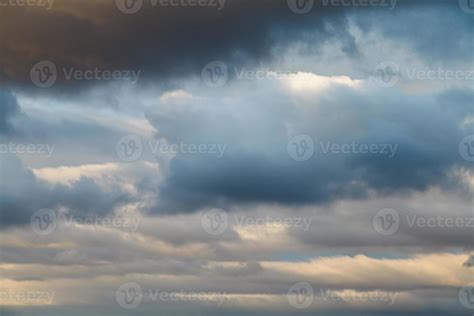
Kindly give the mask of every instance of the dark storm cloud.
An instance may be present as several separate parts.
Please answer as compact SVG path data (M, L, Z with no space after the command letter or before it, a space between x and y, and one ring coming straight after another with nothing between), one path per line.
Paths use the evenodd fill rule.
M437 186L447 190L455 190L469 198L468 192L453 174L454 167L473 167L460 157L458 150L459 141L469 132L461 127L465 117L473 114L473 109L466 104L452 109L443 105L441 96L405 96L390 90L367 93L338 86L328 90L301 108L288 96L275 90L266 90L261 83L259 93L251 93L241 98L237 95L225 95L233 101L211 98L206 101L190 100L188 106L162 105L159 111L149 113L149 119L158 130L157 137L162 137L173 143L183 142L197 144L215 143L227 145L227 150L221 158L211 156L178 154L171 162L164 182L160 188L160 200L157 209L161 211L187 211L209 206L227 207L233 203L272 202L293 205L330 202L342 198L365 198L372 191L382 195L426 190L432 186ZM287 136L288 125L295 130L294 134L308 134L314 139L315 153L313 158L303 162L298 162L291 159L287 151L288 140L294 135ZM349 144L353 141L362 144L378 144L398 147L392 158L388 153L384 154L362 154L353 151L347 154L324 153L323 145L328 142L338 144ZM237 107L239 111L238 117L232 113ZM261 93L268 98L263 103Z
M63 1L56 4L60 8L49 11L14 8L5 8L0 15L1 26L0 37L2 45L0 58L3 78L28 82L29 68L40 60L48 59L56 63L59 68L72 66L78 68L101 67L109 69L132 68L151 71L150 76L164 76L172 74L181 74L197 70L202 67L202 63L218 58L255 59L266 56L274 38L271 33L277 31L273 27L277 23L296 25L305 24L299 16L291 13L286 6L286 1L248 1L227 1L225 10L218 11L214 8L150 7L146 5L137 14L131 15L122 14L112 1L97 7L91 7L72 1ZM323 29L321 20L313 19L305 22L326 33L322 38L326 38L331 35ZM298 34L294 27L286 32L289 36ZM338 24L343 24L341 17Z
M235 65L271 62L275 45L287 45L300 41L306 45L315 47L334 38L341 42L343 52L354 58L360 58L360 52L349 30L348 17L356 17L357 22L366 31L379 30L388 38L408 40L427 58L440 58L436 54L463 55L473 46L468 40L468 27L472 25L472 19L458 7L457 1L398 1L395 9L381 8L364 9L360 8L323 6L321 1L317 1L314 9L306 15L295 14L289 10L287 2L282 0L275 1L227 0L223 10L219 11L214 8L152 7L145 1L144 7L136 14L127 15L120 12L113 1L98 3L57 0L53 10L16 7L2 7L0 14L0 80L12 83L29 83L30 68L40 60L50 60L55 63L61 75L63 68L90 69L98 68L113 70L119 69L142 70L142 77L164 78L199 73L203 66L210 61L220 59ZM63 88L78 87L60 75L58 80ZM372 11L385 17L376 17L377 24L370 16ZM423 26L419 26L419 15L423 17Z
M94 180L84 177L73 183L71 187L59 184L50 184L37 178L30 169L26 168L15 155L5 153L0 156L1 174L3 180L0 184L0 210L1 218L0 225L4 227L8 226L28 223L34 212L46 208L55 209L59 207L64 207L68 208L70 214L79 217L84 217L98 215L105 215L113 211L115 207L131 201L132 197L127 193L115 186L107 190L102 189Z

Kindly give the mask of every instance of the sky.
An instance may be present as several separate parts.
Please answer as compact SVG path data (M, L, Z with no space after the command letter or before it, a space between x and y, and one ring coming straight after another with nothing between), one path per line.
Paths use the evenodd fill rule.
M230 315L328 315L341 316L474 315L474 0L0 0L0 312L1 316L84 315Z

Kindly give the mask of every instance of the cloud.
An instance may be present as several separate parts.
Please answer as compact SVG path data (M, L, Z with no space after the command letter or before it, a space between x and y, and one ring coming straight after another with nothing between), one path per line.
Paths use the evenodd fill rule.
M439 0L435 4L424 1L398 1L395 9L391 11L387 8L356 8L344 6L325 6L319 1L315 1L315 8L307 15L294 14L288 7L287 1L268 1L233 0L226 1L224 9L219 11L211 7L201 8L163 6L153 7L147 2L138 13L130 15L122 14L113 2L89 4L71 0L55 1L52 11L39 8L5 7L0 16L0 37L2 41L0 52L0 79L12 85L30 83L29 75L31 66L42 60L52 60L59 69L58 83L61 89L55 89L55 93L76 92L79 85L65 80L62 70L71 68L83 70L96 68L114 70L142 70L143 80L171 78L199 74L203 66L210 61L220 59L237 66L267 64L280 56L281 50L297 43L304 43L303 52L310 56L319 55L321 46L331 42L337 43L345 56L358 63L367 59L356 42L351 23L355 23L365 33L378 32L382 37L404 43L421 55L437 61L452 57L470 60L466 53L472 50L468 31L473 22L454 2ZM446 21L442 24L432 25L428 28L418 28L419 23L430 24L433 19ZM301 70L302 65L294 64L292 71Z
M160 102L146 115L157 131L156 139L166 139L169 143L204 144L219 144L227 146L223 156L179 153L171 160L165 172L165 181L159 187L160 198L154 211L163 212L190 211L205 207L230 207L234 203L278 203L289 205L322 204L345 198L367 198L372 194L385 195L424 191L434 186L449 190L456 190L468 197L464 184L457 178L455 170L472 167L460 156L456 146L468 131L470 124L465 125L465 118L473 114L464 96L472 95L472 91L446 92L464 101L452 109L445 101L445 93L408 95L398 89L381 89L367 82L347 85L329 78L319 79L327 82L326 89L316 90L307 82L312 79L309 73L303 84L296 75L280 80L264 80L233 82L212 95L195 90L187 91L194 96L177 102ZM292 159L288 152L288 143L295 135L308 134L315 143L314 156L307 161L299 162ZM328 146L354 143L381 148L377 154L364 154L352 148L346 154L329 150ZM239 91L249 91L243 95Z
M37 178L31 170L24 166L20 160L14 155L10 154L2 154L0 157L2 168L2 178L9 180L0 183L1 216L2 216L0 224L3 227L14 225L29 223L31 216L37 211L44 208L57 209L60 207L66 207L69 213L79 217L100 215L104 215L113 212L116 207L132 201L132 196L121 188L117 186L112 186L106 189L102 188L93 180L89 178L82 177L68 186L60 184L53 185Z

